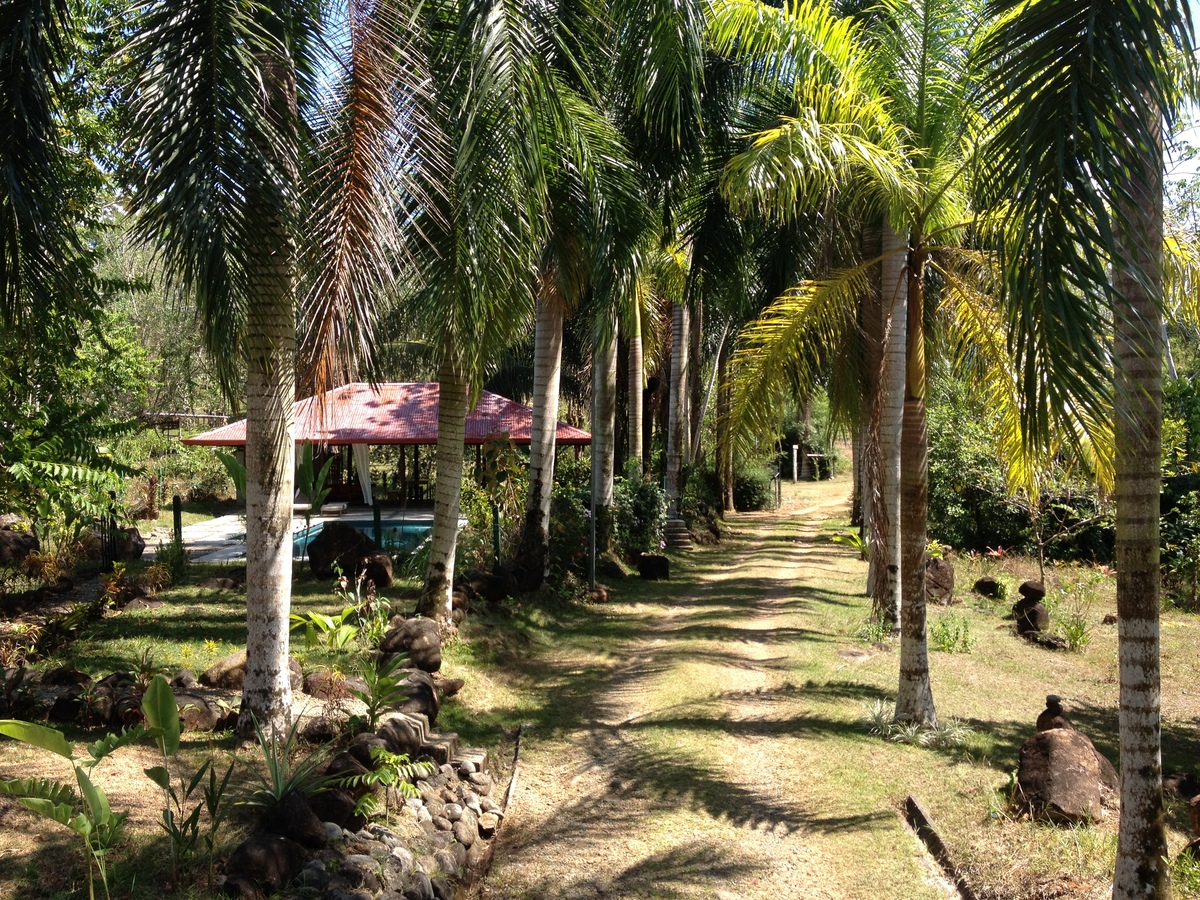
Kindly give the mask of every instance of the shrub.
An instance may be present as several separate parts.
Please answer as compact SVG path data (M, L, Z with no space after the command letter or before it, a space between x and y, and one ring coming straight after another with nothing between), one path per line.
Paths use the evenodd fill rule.
M631 559L644 552L657 552L660 547L666 515L666 495L657 484L639 473L636 461L628 468L625 477L614 479L614 500L613 513L615 537L620 552L627 558Z
M929 633L930 649L953 653L958 652L969 653L973 651L976 642L970 631L970 621L966 616L955 613L944 613L932 622Z
M585 574L588 564L588 550L590 542L590 467L587 460L559 459L551 494L550 540L550 568L561 573L572 570Z
M182 543L174 539L166 545L159 541L156 557L156 563L166 571L168 578L168 584L179 584L186 573L189 565L189 559Z
M1071 651L1083 651L1090 643L1094 625L1091 613L1094 604L1098 597L1098 590L1105 577L1100 571L1095 571L1065 578L1057 589L1048 593L1044 601L1050 616L1050 630L1063 638Z
M741 512L775 509L775 496L772 484L772 474L764 465L750 465L735 473L733 496L736 509Z
M969 393L969 386L945 377L933 380L929 413L929 459L928 528L946 543L959 549L981 552L990 547L1024 548L1036 554L1039 532L1044 536L1046 555L1059 559L1106 562L1112 559L1114 533L1110 521L1098 515L1100 507L1094 485L1082 481L1060 468L1052 472L1036 505L1041 511L1041 520L1035 528L1030 504L1011 501L1007 492L1004 469L997 457L989 415Z
M1200 491L1193 490L1183 494L1170 503L1169 485L1164 495L1170 505L1167 511L1161 518L1161 530L1160 535L1162 562L1165 572L1165 583L1168 594L1177 605L1194 611L1200 608Z

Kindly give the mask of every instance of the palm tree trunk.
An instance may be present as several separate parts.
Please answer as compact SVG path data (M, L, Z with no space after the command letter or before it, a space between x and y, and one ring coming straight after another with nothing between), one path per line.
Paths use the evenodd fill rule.
M924 259L913 254L909 263L907 314L907 350L902 441L901 495L901 566L903 589L901 613L901 646L900 675L895 718L900 721L935 725L937 720L930 681L926 629L925 567L928 498L928 451L926 405L926 375L923 296Z
M248 197L248 204L261 207L262 241L253 250L251 301L245 330L247 351L246 452L247 655L238 733L245 740L255 735L255 722L269 735L286 734L292 722L292 696L288 658L293 545L292 534L295 458L293 435L293 404L295 400L296 336L292 246L280 214L266 198ZM288 67L276 59L262 59L267 116L282 124L295 120L295 78ZM263 147L283 171L295 177L296 161L278 148Z
M873 598L874 617L884 621L891 606L887 589L886 568L887 548L883 538L886 531L886 513L881 507L879 476L880 465L879 416L881 412L885 326L884 319L882 266L878 264L871 267L868 274L868 287L859 305L859 311L864 353L864 384L858 432L862 435L855 455L856 483L862 506L862 526L869 550L866 593ZM863 227L861 238L861 256L864 262L881 257L883 225L881 220Z
M717 434L718 476L720 488L722 514L733 510L733 450L728 418L731 412L732 400L732 388L728 375L729 343L722 345L717 357Z
M539 297L535 329L534 389L531 431L529 481L522 538L518 556L526 570L527 581L522 585L531 590L539 587L546 575L549 561L549 534L550 512L556 452L556 436L560 386L564 312L563 306L555 297Z
M688 466L697 467L700 459L703 406L702 393L703 371L701 350L703 326L703 302L698 302L689 327L688 416L688 442L685 451L685 462Z
M640 305L635 302L629 321L628 390L628 454L630 460L636 460L640 472L643 461L643 405L644 369Z
M901 449L906 368L908 281L905 277L906 258L903 239L885 223L882 238L883 257L881 306L883 338L882 374L879 385L878 442L879 464L878 489L883 515L883 531L872 544L872 554L878 553L871 593L883 612L883 619L895 627L900 623L902 601L901 580Z
M447 621L453 612L452 593L460 508L462 469L464 455L465 421L468 411L468 385L461 363L449 352L445 352L439 371L439 397L434 518L430 538L430 549L424 589L418 611L425 616Z
M591 457L591 494L596 516L597 553L608 552L611 544L614 464L616 445L615 421L616 405L618 340L616 334L602 335L602 329L597 329L592 365L592 434Z
M1161 746L1159 510L1162 410L1162 317L1161 306L1163 210L1160 149L1136 161L1128 187L1130 192L1121 239L1125 246L1116 266L1114 314L1115 342L1116 551L1119 655L1121 808L1113 900L1168 898L1170 891L1162 789Z
M711 367L709 377L701 399L698 404L698 412L695 416L695 425L692 439L693 455L693 463L697 465L702 458L701 451L703 424L707 414L717 382L720 367L715 363ZM719 359L727 340L730 324L726 322L722 329L717 345L717 358ZM696 367L700 368L698 361Z
M684 302L676 302L672 310L672 348L670 364L667 434L666 497L670 515L678 516L682 489L682 475L688 439L688 421L687 410L689 363L689 312Z
M865 476L865 471L862 461L863 453L864 429L859 425L854 427L851 433L852 489L851 496L851 512L850 525L859 528L860 538L864 524L863 503L864 492L863 487L863 480ZM799 467L798 460L795 467Z

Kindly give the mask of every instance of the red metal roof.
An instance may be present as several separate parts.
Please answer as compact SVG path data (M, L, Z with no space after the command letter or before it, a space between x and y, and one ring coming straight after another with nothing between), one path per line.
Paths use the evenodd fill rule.
M436 445L439 389L438 383L383 383L373 387L366 383L351 383L328 392L319 406L315 396L298 401L294 404L295 441L338 445L355 444ZM489 436L505 433L517 444L529 444L531 439L532 409L499 395L485 391L466 421L465 444L482 444ZM246 439L245 419L183 440L183 444L211 446L242 446ZM588 445L592 441L589 433L559 421L556 441L560 445Z

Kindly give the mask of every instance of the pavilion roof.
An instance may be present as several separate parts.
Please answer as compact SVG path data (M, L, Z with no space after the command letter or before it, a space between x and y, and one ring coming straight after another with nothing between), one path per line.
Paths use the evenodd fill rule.
M432 445L437 442L439 384L435 383L351 383L324 394L322 403L314 396L294 403L295 441L339 445L353 444ZM505 433L517 444L529 444L531 439L532 409L500 395L485 391L466 419L465 444L481 444L490 436ZM243 446L246 440L246 422L242 420L183 440L183 444L209 446ZM559 421L556 440L559 445L578 446L591 444L591 434Z

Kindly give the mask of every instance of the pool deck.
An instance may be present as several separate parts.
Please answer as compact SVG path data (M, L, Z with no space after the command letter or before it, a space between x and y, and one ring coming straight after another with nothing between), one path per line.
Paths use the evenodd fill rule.
M191 559L200 562L244 562L246 557L245 526L241 516L230 514L182 528L184 545ZM432 526L433 513L431 509L406 510L394 508L381 508L381 524L384 529L408 524ZM373 509L366 506L352 506L340 515L332 516L312 515L311 526L326 522L343 521L357 523L373 520ZM303 515L294 515L293 520L293 534L302 531L307 524ZM152 556L152 549L148 546L145 555Z

